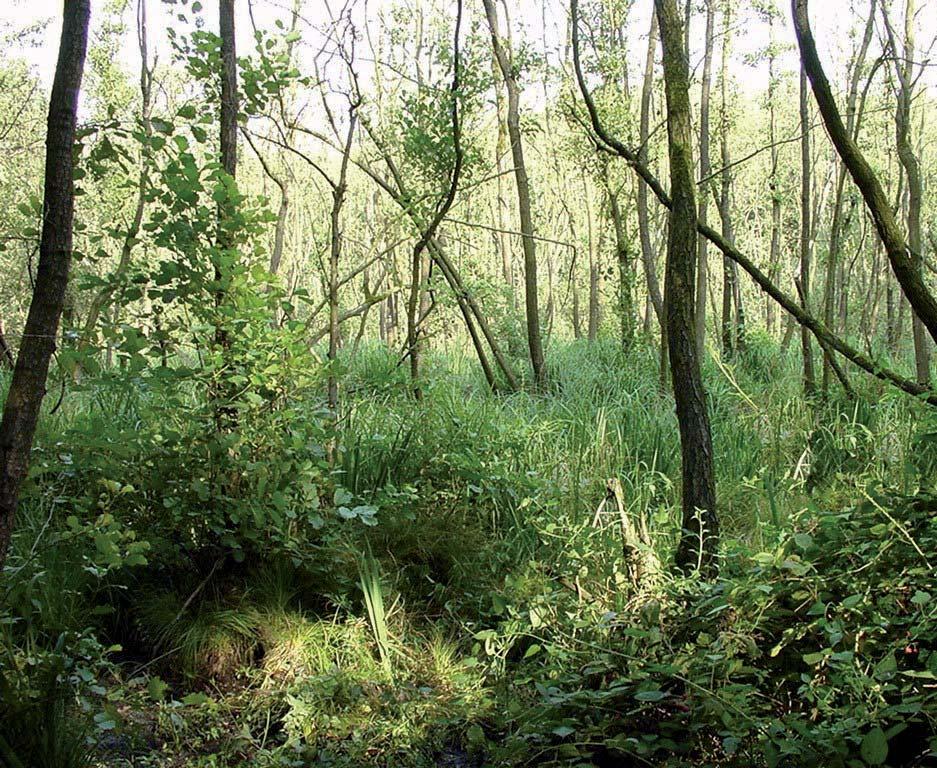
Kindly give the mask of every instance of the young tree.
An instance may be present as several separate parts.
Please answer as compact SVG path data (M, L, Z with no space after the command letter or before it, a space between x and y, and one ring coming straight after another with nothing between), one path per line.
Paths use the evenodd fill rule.
M48 114L42 226L40 238L39 261L33 294L16 364L0 423L0 572L3 567L11 538L20 490L27 475L33 440L45 391L46 380L65 300L72 254L72 236L74 201L74 153L78 102L85 62L91 0L65 0L62 31Z
M648 293L661 329L660 372L662 388L667 374L667 356L666 323L664 315L664 300L660 287L655 263L656 255L651 232L648 186L645 180L639 177L637 184L637 214L643 267L645 272ZM658 20L656 11L652 11L641 94L639 132L640 145L637 158L646 165L649 157L649 149L651 100L653 92L655 56L658 39Z
M712 171L710 156L710 103L712 76L712 64L714 44L715 4L716 0L706 0L706 21L700 107L700 165L699 174L704 186L700 194L698 214L699 220L702 224L707 224L709 198L708 181ZM696 341L700 357L704 354L708 288L708 241L704 238L698 238L698 266L696 296Z
M497 7L494 0L483 0L494 52L508 94L507 123L513 157L524 258L526 315L528 344L535 385L542 388L546 383L544 358L540 327L536 248L530 194L530 185L524 155L520 124L520 90L517 80L509 38L503 42L500 35Z
M733 174L729 138L731 125L728 100L730 55L732 32L732 0L726 0L723 7L720 89L720 158L722 167L718 203L722 237L729 243L734 243L734 227L732 211L732 184ZM737 264L724 254L723 259L723 293L721 327L723 353L732 354L744 344L744 313ZM732 315L733 303L735 307L734 321Z
M801 214L799 290L804 309L809 311L810 275L812 248L811 205L811 175L812 167L811 156L809 102L808 86L806 74L801 68L799 92L799 106L801 137ZM801 326L801 341L803 360L803 375L805 394L812 395L816 387L813 355L809 331Z

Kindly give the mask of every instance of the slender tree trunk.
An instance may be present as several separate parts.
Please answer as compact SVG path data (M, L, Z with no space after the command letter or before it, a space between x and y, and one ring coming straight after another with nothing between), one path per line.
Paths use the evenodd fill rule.
M707 224L709 197L709 184L708 179L712 172L710 157L710 95L711 91L715 14L715 0L706 0L706 21L703 68L701 84L700 119L700 177L704 182L700 192L698 216L702 224ZM705 350L705 342L708 284L708 241L704 238L698 238L698 262L696 296L696 342L701 359Z
M463 153L461 143L461 122L459 114L460 64L460 41L462 10L462 1L458 1L453 47L453 77L449 95L450 99L451 135L454 153L454 162L451 171L446 196L437 207L433 217L423 230L414 246L412 260L413 278L408 306L408 353L410 358L413 393L417 400L422 399L422 388L419 376L420 329L419 322L430 312L430 305L421 306L419 321L416 315L416 305L424 277L429 278L431 259L429 245L436 235L440 225L454 202L457 192L463 161ZM481 354L480 359L487 378L492 381L491 371L486 357ZM468 321L469 331L475 341L474 326Z
M683 43L683 26L674 0L655 0L662 40L667 113L672 206L669 222L665 298L672 379L681 442L683 529L675 560L679 567L711 574L717 569L718 531L712 441L695 335L694 297L698 223L695 190L687 53Z
M91 346L95 338L97 324L101 314L114 294L120 280L130 267L132 253L141 228L145 207L151 161L151 149L145 141L142 145L135 207L131 222L124 236L118 263L106 286L102 287L92 299L87 312L83 329L78 342L78 351L85 351ZM140 80L141 107L140 118L144 136L148 139L152 132L151 119L152 69L148 55L148 40L146 0L137 0L137 29L139 52L141 57ZM81 373L77 366L74 372L77 377Z
M514 285L513 265L511 255L510 239L507 233L506 218L507 205L504 189L504 173L503 162L508 150L508 141L507 128L504 116L504 102L503 91L499 88L495 88L496 104L497 130L496 155L496 170L497 174L496 185L497 192L496 219L498 230L496 237L498 241L501 263L502 278L510 290L512 305L516 307L517 297ZM497 59L493 54L492 59L493 74L496 80L500 74Z
M38 266L32 298L13 375L0 422L0 572L4 565L11 539L20 491L28 472L31 449L45 391L47 376L65 300L71 260L74 200L74 154L78 101L85 61L91 0L67 0L64 7L62 31L48 114L45 167L43 213Z
M905 296L933 339L937 341L937 299L929 290L920 272L915 267L910 248L901 231L877 175L867 161L843 122L818 55L809 22L807 0L792 0L794 24L803 64L810 79L816 101L833 143L863 196L884 245L890 263Z
M634 256L631 251L625 227L624 215L621 210L617 191L612 188L606 167L606 184L609 203L609 210L614 228L616 255L619 273L619 297L620 333L622 349L626 352L632 348L635 334L635 317L634 294L635 271Z
M330 215L330 239L328 281L328 307L329 311L328 338L328 351L329 369L327 383L327 395L328 407L334 420L338 419L339 399L337 370L337 357L340 344L339 287L340 277L339 273L342 248L341 214L347 189L347 171L356 125L356 111L353 106L349 111L349 124L338 179L332 189L332 203Z
M731 0L726 0L723 9L723 18L720 87L721 103L720 153L722 166L719 203L722 236L730 243L734 243L734 233L731 204L731 190L732 180L730 144L730 122L728 95L729 67L732 25ZM723 353L731 355L742 345L744 332L743 316L737 266L724 254L723 259L723 286L721 326ZM733 301L736 306L736 316L733 321L732 311Z
M811 254L812 250L811 228L811 175L810 121L809 110L809 86L805 72L801 68L799 94L800 119L802 136L801 143L801 215L799 288L804 309L809 312ZM801 340L803 363L804 390L808 396L814 393L816 386L813 354L809 330L801 325Z
M519 215L524 255L525 289L525 301L528 344L535 386L542 388L546 384L543 348L541 338L537 288L537 264L530 194L530 186L524 157L520 123L520 92L513 65L509 39L504 44L500 38L497 11L494 0L483 0L495 55L508 93L507 124L511 145L517 191Z
M235 24L235 0L219 0L219 23L221 46L220 155L223 171L233 180L237 178L237 121L238 105ZM218 257L214 265L214 273L216 285L215 302L218 312L215 341L225 351L230 345L228 331L220 314L220 309L225 297L230 276L222 267L222 257ZM218 246L222 251L232 246L229 229L235 211L232 200L225 199L219 206L218 216L219 224Z
M583 193L584 205L587 217L587 234L589 258L589 291L587 337L590 342L595 342L597 338L600 315L599 300L599 253L601 249L601 236L597 239L594 232L592 207L590 203L589 190L585 179L583 179Z
M771 197L771 232L769 262L769 277L774 282L778 282L781 269L781 260L780 247L782 208L779 169L779 148L777 143L776 112L776 91L778 83L776 72L776 54L774 26L774 16L769 17L769 28L770 32L768 60L769 64L768 105L769 113L770 171L769 189ZM766 329L770 335L775 329L776 308L774 302L766 296Z
M639 177L637 191L637 212L642 261L647 284L648 294L655 310L661 331L660 350L660 377L662 382L666 382L668 363L667 325L665 316L664 301L657 274L655 262L656 254L651 235L648 187L644 179ZM653 93L655 57L659 33L658 15L656 10L652 11L641 94L639 137L641 143L637 154L641 162L647 164L649 155L648 144L650 133L650 123L651 101Z
M907 181L907 238L913 267L923 282L923 262L921 217L923 198L923 185L920 160L914 150L912 136L912 108L915 97L915 46L914 23L916 12L916 0L905 0L903 49L900 61L895 57L894 66L898 83L896 99L895 128L897 153ZM912 314L912 331L917 381L924 386L930 384L930 344L925 327L917 313ZM882 13L891 47L897 57L899 48L886 10L883 6Z

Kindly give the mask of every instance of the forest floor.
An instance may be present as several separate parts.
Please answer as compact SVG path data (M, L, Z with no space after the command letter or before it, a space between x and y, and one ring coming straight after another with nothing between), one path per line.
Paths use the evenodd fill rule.
M335 506L310 550L210 561L189 575L154 559L73 591L61 569L76 552L40 550L40 565L26 563L55 502L76 478L62 474L55 489L28 505L12 563L41 576L16 599L42 604L35 636L94 628L71 658L71 672L92 677L93 692L85 698L97 766L479 766L886 765L934 765L935 675L932 545L937 544L934 498L928 495L936 457L920 405L877 389L808 406L802 396L796 362L765 341L741 360L707 362L723 540L720 578L710 583L675 574L668 565L678 533L679 447L671 397L659 391L654 350L635 350L626 361L612 343L551 348L551 392L491 395L465 358L432 356L424 401L417 405L408 397L406 376L387 351L367 348L348 366ZM63 452L63 435L90 414L87 408L58 416L43 437L40 452ZM637 548L623 546L625 518L637 532ZM141 412L110 408L110 419L141 419Z

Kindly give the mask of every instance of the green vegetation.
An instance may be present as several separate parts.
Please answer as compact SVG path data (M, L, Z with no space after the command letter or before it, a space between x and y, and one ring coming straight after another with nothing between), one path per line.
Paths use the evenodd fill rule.
M45 72L14 57L0 63L0 754L0 768L427 768L538 767L910 768L937 764L937 390L933 389L935 180L932 65L920 40L935 29L913 0L857 2L832 21L851 32L827 79L805 0L793 0L793 31L771 0L694 2L609 0L537 1L541 20L512 18L511 3L385 2L376 13L354 1L311 19L311 3L182 0L67 0L46 125ZM30 11L6 27L0 10L0 39L27 58L46 26ZM630 68L647 45L641 92Z
M91 736L93 759L105 765L429 765L659 764L880 765L910 765L933 737L937 635L932 560L937 542L937 506L919 405L866 391L857 399L804 409L793 356L770 355L707 367L726 543L720 577L711 583L672 574L667 567L679 531L674 487L680 476L672 406L657 388L654 356L640 348L626 357L609 341L553 347L550 393L494 395L464 360L435 355L423 402L416 408L392 352L372 345L347 362L346 380L357 393L340 428L341 469L314 471L316 501L292 496L268 520L249 515L235 534L242 555L219 564L220 544L196 546L176 521L212 519L191 472L182 475L154 431L168 432L162 393L124 392L117 383L95 382L92 396L72 397L45 425L34 465L42 480L22 505L22 521L8 561L5 681L16 690L4 715L4 738L15 752L24 716L38 735L74 727ZM624 513L640 535L637 549L625 550L618 499L605 488L612 478L621 483ZM283 414L241 412L240 431L263 435ZM282 543L289 521L309 520L314 533ZM55 691L88 715L65 718ZM87 531L63 514L93 509ZM88 765L70 752L50 759L48 765ZM236 508L251 509L254 490L241 485ZM256 453L242 471L255 472Z

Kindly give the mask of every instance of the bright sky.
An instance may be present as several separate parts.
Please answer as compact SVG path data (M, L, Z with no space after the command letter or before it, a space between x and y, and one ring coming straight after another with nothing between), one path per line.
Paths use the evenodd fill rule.
M8 46L7 56L23 56L35 66L46 83L50 82L57 50L62 0L5 0L0 6L0 30L4 35L44 20L52 20L38 39L38 47ZM819 0L810 4L814 30L829 75L836 79L852 45L849 30L865 20L869 0ZM565 36L567 0L509 0L514 28L522 28L527 33L516 37L528 39L536 50L542 50L545 24L548 46L555 49ZM737 61L732 74L745 90L761 90L767 81L767 64L743 65L741 59L765 48L769 37L768 26L750 10L750 0L735 3L739 17L733 49ZM182 5L171 6L163 0L147 0L152 48L161 53L161 61L167 61L169 56L165 30ZM780 59L780 70L792 72L798 68L788 0L776 0L782 16L775 29L778 42L789 46ZM644 41L652 0L635 0L632 26L635 36L630 45L630 58L637 63L643 61ZM937 35L937 0L918 0L918 50L926 49ZM251 0L258 26L271 27L275 18L287 19L291 0ZM252 46L247 11L249 0L237 0L239 51L248 51ZM315 26L328 20L327 0L305 0L303 18ZM126 16L132 32L121 55L129 73L138 70L138 58L132 35L133 15ZM704 20L700 14L691 28L693 65L698 67ZM358 0L358 7L372 19L395 0ZM203 0L205 22L211 29L216 26L216 3L212 0ZM937 65L936 61L929 66L923 81L928 88L937 89ZM92 25L101 20L101 8L111 0L93 0ZM472 13L481 15L481 3L476 0L465 0ZM410 6L418 5L422 0L405 0ZM342 0L331 0L334 8ZM937 59L937 47L931 53Z

